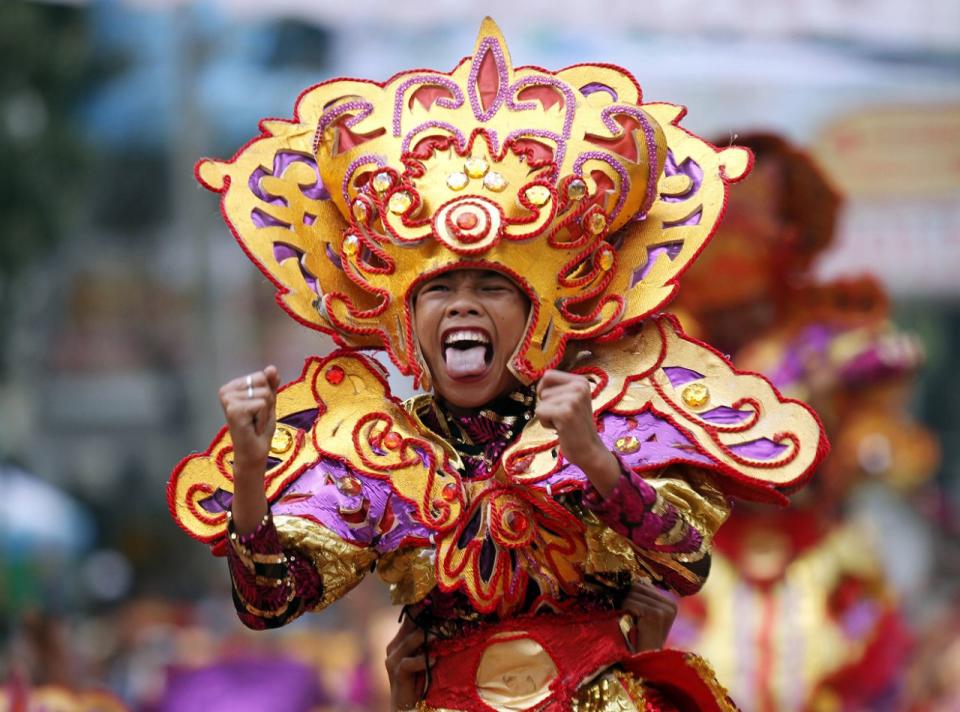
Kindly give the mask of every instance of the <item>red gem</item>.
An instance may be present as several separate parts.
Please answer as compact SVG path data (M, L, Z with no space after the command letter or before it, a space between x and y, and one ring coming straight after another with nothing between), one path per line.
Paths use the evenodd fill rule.
M442 493L444 498L450 501L455 499L459 489L456 483L450 482L443 486Z
M328 383L335 386L340 384L345 379L345 371L339 366L332 366L326 370L325 377Z
M393 450L399 447L402 441L401 437L398 433L394 432L389 432L384 438L383 442L385 446L389 449Z
M479 221L478 217L473 212L464 212L457 215L456 222L457 227L463 230L470 230L476 227Z
M522 529L525 522L523 517L515 511L509 511L506 516L506 525L512 529Z

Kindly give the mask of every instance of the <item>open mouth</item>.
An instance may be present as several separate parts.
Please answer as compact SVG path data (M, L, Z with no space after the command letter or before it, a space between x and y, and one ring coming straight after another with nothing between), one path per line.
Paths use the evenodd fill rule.
M481 377L486 373L492 363L493 351L492 340L485 330L475 328L460 328L447 330L442 336L442 349L447 372L450 377L456 379L467 379Z

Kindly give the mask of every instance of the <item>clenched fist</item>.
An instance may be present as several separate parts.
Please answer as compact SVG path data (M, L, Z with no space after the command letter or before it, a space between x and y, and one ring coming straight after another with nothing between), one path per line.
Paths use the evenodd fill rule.
M263 485L267 459L275 427L276 394L279 383L278 369L271 365L262 370L232 380L220 388L219 395L234 449L234 481L235 489L232 510L236 530L241 533L253 531L266 512L267 508Z
M590 382L583 376L556 370L548 370L537 385L538 399L536 415L545 427L556 430L561 452L566 459L584 472L601 495L605 496L616 486L621 474L619 464L615 457L606 447L598 435L593 415Z

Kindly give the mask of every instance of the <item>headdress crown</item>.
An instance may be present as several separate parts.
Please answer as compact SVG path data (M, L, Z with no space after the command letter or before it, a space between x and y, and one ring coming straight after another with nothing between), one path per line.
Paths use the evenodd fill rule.
M567 340L596 338L642 319L671 299L677 276L705 244L722 212L727 183L747 174L750 153L737 147L718 150L677 126L684 110L671 104L643 104L639 86L628 72L608 65L580 64L554 73L533 67L513 67L499 28L487 18L481 28L474 53L449 73L418 70L400 73L383 84L343 78L319 84L300 95L293 121L263 121L262 134L228 162L200 161L197 175L209 188L222 192L225 217L249 254L280 289L278 300L297 320L331 334L345 346L383 347L404 374L423 375L410 323L411 298L419 282L443 271L465 267L494 269L510 275L527 293L532 303L527 331L512 360L512 370L524 380L533 380L560 360Z

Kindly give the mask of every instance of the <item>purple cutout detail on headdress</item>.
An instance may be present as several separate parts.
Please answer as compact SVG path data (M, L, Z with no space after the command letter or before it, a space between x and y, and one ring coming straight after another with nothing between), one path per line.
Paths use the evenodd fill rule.
M668 149L664 169L664 175L671 176L681 174L687 176L691 181L691 185L689 189L682 194L676 195L665 195L661 194L661 199L665 202L681 202L687 199L694 194L699 191L703 180L703 170L696 161L689 157L678 165L674 156L672 150Z
M342 115L354 111L359 113L346 121L345 125L350 128L368 117L373 112L373 106L370 102L364 101L352 101L334 107L323 112L318 120L313 142L313 152L316 154L323 131L336 119Z
M328 258L334 265L338 269L342 271L343 267L342 262L340 258L333 250L329 242L325 243L325 253Z
M477 120L485 123L496 114L508 93L508 73L502 47L495 37L487 36L480 44L474 56L468 80L468 93L472 109ZM492 53L496 65L499 82L497 94L485 112L480 102L479 89L477 82L481 65L488 52Z
M671 261L675 259L681 253L683 246L683 242L678 241L651 246L647 246L647 260L642 266L634 270L631 279L630 286L631 288L644 279L653 267L661 254L666 254Z
M248 186L252 193L264 202L272 205L287 206L287 199L266 193L261 184L263 178L270 175L280 178L293 163L303 163L308 165L313 169L316 179L313 183L298 186L305 197L315 200L326 200L330 197L323 184L314 159L292 151L280 151L275 154L271 172L261 166L253 171L248 180ZM251 214L252 220L257 227L278 226L289 228L290 225L274 218L261 211L254 209Z
M687 383L704 378L704 374L698 372L694 370L683 367L678 367L668 366L662 368L665 374L674 388L676 388Z
M454 95L454 99L444 98L438 98L435 103L443 108L454 109L459 108L464 102L463 96L458 85L448 78L441 75L419 75L408 79L396 89L392 127L394 136L398 137L402 134L401 120L403 105L407 90L415 84L441 86L451 91Z
M341 189L345 204L349 204L350 200L348 188L354 174L359 167L366 164L374 164L382 168L385 164L385 159L379 156L367 154L357 158L351 162L346 171L343 179Z
M291 225L267 213L259 208L253 208L251 211L251 220L257 228L277 227L285 229L290 229Z
M700 418L714 424L723 425L735 425L749 419L755 412L751 410L739 410L726 406L719 406L707 411L703 412L699 414Z
M289 245L279 242L274 242L273 247L273 251L274 257L279 264L286 260L291 258L295 258L299 259L303 253Z
M788 445L775 442L765 437L750 442L728 446L730 450L739 456L757 460L770 460L778 456L788 449Z
M611 87L605 84L597 82L591 82L580 88L580 91L583 96L587 96L599 92L604 92L611 96L613 101L618 101L619 98L617 92Z
M612 167L618 174L621 180L620 188L615 206L610 215L610 221L614 220L622 207L629 189L630 183L629 177L624 167L611 156L605 153L598 151L588 151L579 155L574 164L573 169L573 173L582 178L582 167L589 160L598 160L606 163Z
M401 145L401 153L408 153L412 139L418 134L425 129L432 128L441 128L449 132L457 139L458 149L462 151L465 147L465 139L463 134L459 128L448 122L438 121L428 121L417 126L405 135Z

